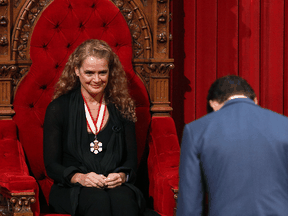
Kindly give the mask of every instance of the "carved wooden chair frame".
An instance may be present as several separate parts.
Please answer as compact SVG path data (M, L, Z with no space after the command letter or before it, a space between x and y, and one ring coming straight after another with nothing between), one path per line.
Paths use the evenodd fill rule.
M133 49L134 53L133 62L134 69L145 85L150 96L151 104L151 111L154 116L160 115L169 116L169 112L172 111L169 100L169 76L170 70L174 68L173 59L169 58L169 44L171 37L169 30L169 22L170 18L169 9L169 0L111 0L121 11L125 18L130 29L133 40ZM29 70L31 63L29 52L29 44L33 29L41 12L43 11L52 0L0 0L0 99L0 119L10 119L15 114L12 105L14 96L18 85Z
M150 97L151 105L151 112L153 116L169 116L172 110L169 100L169 78L170 70L174 68L173 59L169 58L169 44L171 37L169 30L170 13L169 10L169 0L111 0L121 11L126 20L130 30L133 41L133 66L136 73L142 80L146 87ZM29 70L32 63L30 59L29 50L31 36L35 25L42 12L53 0L0 0L0 119L11 119L15 113L12 106L17 87ZM35 201L34 193L24 194L11 194L0 187L0 215L33 215L29 205Z

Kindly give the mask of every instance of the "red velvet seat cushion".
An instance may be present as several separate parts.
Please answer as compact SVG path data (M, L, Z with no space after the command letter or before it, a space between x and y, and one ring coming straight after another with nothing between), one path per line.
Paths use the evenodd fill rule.
M154 209L162 215L173 215L173 208L176 206L174 198L174 194L171 188L178 188L178 178L179 180L178 170L180 155L180 147L178 141L175 127L173 119L168 117L153 117L151 123L149 143L149 154L148 161L149 179L153 179L155 181L151 181L149 185L149 194L153 197L154 201Z
M16 126L15 122L10 120L1 120L0 123L0 145L1 153L0 157L6 159L2 161L6 164L1 164L0 168L0 172L3 173L20 173L23 175L29 175L29 172L27 166L25 162L25 157L22 148L21 144L17 141L17 137Z
M0 178L1 186L7 188L11 193L30 192L34 192L36 189L37 191L37 185L35 180L32 176L26 175L21 174L23 173L15 172L16 173L10 172L2 173Z
M139 163L143 153L147 138L147 133L151 118L149 108L150 104L147 92L145 86L133 70L132 63L132 47L130 31L124 18L118 8L109 0L54 0L43 12L38 20L34 29L30 44L30 56L32 61L32 65L29 72L20 84L17 91L14 102L14 109L16 113L13 119L16 123L19 130L19 139L22 144L28 159L29 165L33 174L40 186L48 202L49 192L53 181L47 177L44 166L43 157L43 123L46 109L51 100L54 91L54 87L65 65L69 56L79 44L88 39L94 38L105 40L112 48L119 57L128 77L131 94L136 101L138 121L136 127Z
M31 192L32 191L38 188L34 186L36 182L33 177L29 176L29 172L25 160L25 156L22 147L20 143L17 139L16 126L15 122L10 120L2 120L0 123L0 150L1 148L0 156L1 160L0 173L1 173L0 178L1 186L4 186L12 192L12 191L16 193L22 190L27 190L28 187Z
M10 120L1 120L0 123L0 159L1 163L0 170L0 186L7 189L11 193L35 192L35 197L38 197L38 186L34 178L29 175L28 168L25 161L25 156L22 147L20 143L17 139L16 125L14 121ZM37 203L32 205L32 209L36 212L39 212L39 203Z

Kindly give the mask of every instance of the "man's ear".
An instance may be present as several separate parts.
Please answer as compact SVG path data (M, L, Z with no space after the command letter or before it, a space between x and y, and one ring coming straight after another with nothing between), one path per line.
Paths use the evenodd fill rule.
M215 101L209 100L209 103L213 110L214 110L215 105Z
M209 100L209 103L213 110L215 111L219 110L219 106L220 106L219 102L218 102L215 100Z
M255 100L253 100L256 105L258 105L258 100L256 96L254 99Z

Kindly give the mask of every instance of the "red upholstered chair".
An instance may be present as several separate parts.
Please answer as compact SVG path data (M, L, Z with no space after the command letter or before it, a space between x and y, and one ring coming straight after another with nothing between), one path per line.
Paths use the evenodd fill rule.
M175 204L172 188L177 188L178 179L179 145L174 123L171 117L152 117L150 111L150 100L145 84L134 71L132 64L133 53L131 35L126 21L118 8L110 0L54 0L42 13L34 28L30 43L30 56L32 63L30 70L18 86L13 105L16 113L12 120L1 120L0 125L0 145L1 149L0 162L0 192L4 198L11 197L12 211L30 214L30 201L34 215L45 214L41 207L48 203L49 192L53 182L46 174L43 159L43 124L46 108L51 101L55 84L61 73L69 56L78 45L87 39L94 38L105 40L119 57L127 74L130 91L137 104L137 117L136 130L138 150L138 179L137 184L143 192L148 202L152 204L155 210L162 215L173 215Z

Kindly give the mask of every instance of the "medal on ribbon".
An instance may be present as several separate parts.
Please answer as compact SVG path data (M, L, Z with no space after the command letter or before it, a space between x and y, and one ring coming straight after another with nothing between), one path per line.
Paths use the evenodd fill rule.
M94 141L93 140L90 144L90 151L95 154L97 154L102 151L102 143L97 139L97 135L103 126L106 110L106 106L103 101L103 95L100 101L100 107L99 107L97 116L95 122L92 117L91 112L87 103L83 95L84 103L86 118L87 124L90 130L95 136Z
M95 154L97 154L102 151L102 143L97 140L97 138L92 142L90 144L90 151L94 153Z

